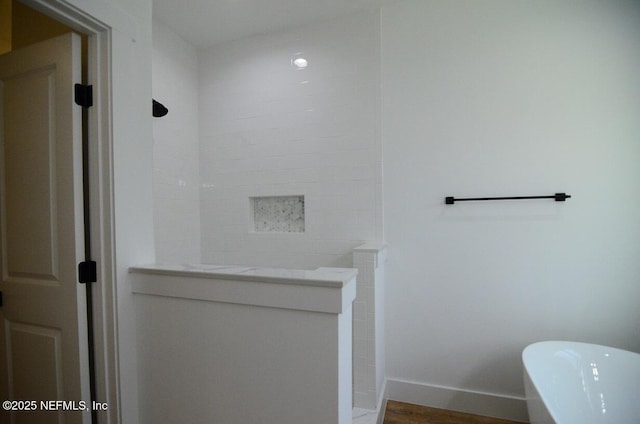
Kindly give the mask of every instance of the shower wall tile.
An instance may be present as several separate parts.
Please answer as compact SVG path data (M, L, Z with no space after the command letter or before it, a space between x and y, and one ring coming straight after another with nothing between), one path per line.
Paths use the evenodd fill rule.
M201 180L202 258L203 262L310 268L325 266L352 266L351 249L364 243L382 240L382 207L380 121L380 90L379 11L360 13L306 26L217 45L199 52L200 176ZM250 197L303 195L305 203L305 232L293 233L256 233L252 226ZM299 56L307 58L308 68L298 69L292 65L292 59Z
M154 225L156 256L156 261L175 263L200 261L200 178L198 166L199 161L198 98L198 63L196 49L183 40L162 22L153 21L153 72L152 79L153 97L168 108L169 112L164 118L153 118L154 184Z

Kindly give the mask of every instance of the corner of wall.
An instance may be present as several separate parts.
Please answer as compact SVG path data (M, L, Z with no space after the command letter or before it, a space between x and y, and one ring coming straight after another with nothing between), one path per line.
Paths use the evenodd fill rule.
M369 243L353 249L353 267L358 269L356 298L354 302L353 333L354 351L353 355L354 369L354 406L375 411L380 408L380 402L385 386L384 301L384 266L386 259L387 245L377 243Z

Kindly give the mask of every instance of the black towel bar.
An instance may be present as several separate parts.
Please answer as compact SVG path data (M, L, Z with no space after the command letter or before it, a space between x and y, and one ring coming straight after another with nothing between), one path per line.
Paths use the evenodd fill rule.
M477 201L500 200L508 200L531 199L553 199L558 202L559 201L564 201L569 198L571 198L571 196L564 193L555 193L554 195L538 196L522 196L500 197L493 197L471 198L463 198L445 197L445 204L451 205L456 202L467 201Z

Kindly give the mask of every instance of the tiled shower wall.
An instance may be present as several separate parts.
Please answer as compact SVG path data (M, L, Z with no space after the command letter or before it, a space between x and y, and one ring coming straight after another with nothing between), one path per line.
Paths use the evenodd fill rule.
M306 268L322 266L352 266L351 249L363 243L381 239L382 226L380 116L380 34L379 11L356 14L312 25L217 45L199 52L199 77L200 157L202 262L208 263L237 264ZM252 224L250 197L304 196L304 232L256 232ZM303 56L309 65L299 70L291 61Z
M154 189L154 227L156 254L156 261L175 263L200 262L200 221L198 156L199 152L198 119L198 63L196 49L187 43L166 26L158 21L153 22L153 97L165 105L170 111L165 117L153 119Z

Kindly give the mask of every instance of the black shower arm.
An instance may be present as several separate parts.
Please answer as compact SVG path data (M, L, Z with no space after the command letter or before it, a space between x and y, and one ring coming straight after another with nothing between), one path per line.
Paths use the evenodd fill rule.
M162 104L154 99L152 99L152 109L153 117L161 117L165 116L168 112L168 109Z

